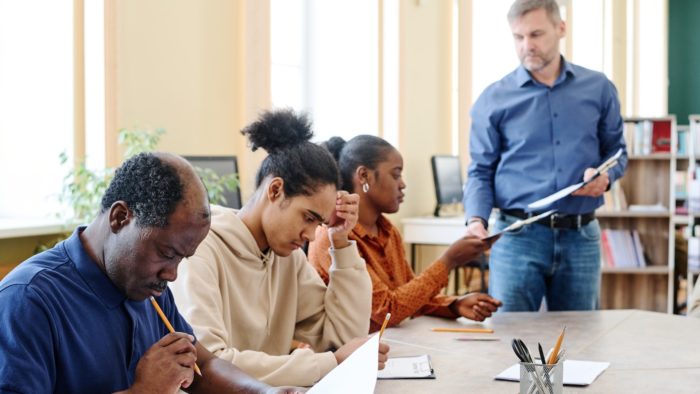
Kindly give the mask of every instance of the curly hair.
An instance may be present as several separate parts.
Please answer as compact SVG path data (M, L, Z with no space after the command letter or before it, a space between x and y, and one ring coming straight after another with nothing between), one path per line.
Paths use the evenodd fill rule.
M269 176L281 177L284 181L284 192L287 197L292 197L298 195L312 195L320 186L332 184L337 188L341 187L338 169L334 159L327 150L309 141L312 137L311 123L306 115L302 114L298 115L290 109L263 112L259 119L242 130L242 134L247 135L252 151L262 148L268 152L268 156L264 159L256 175L256 188L260 186L265 178Z
M184 185L175 167L167 163L151 153L141 153L127 160L117 169L111 182L101 201L101 212L105 212L117 201L124 201L135 216L137 225L141 227L156 227L163 228L168 225L168 218L175 210L178 203L182 200L184 193Z
M376 170L378 165L387 160L388 153L395 150L391 144L382 138L370 135L358 135L346 142L342 137L333 137L327 141L321 143L333 156L338 163L342 181L342 189L352 193L353 191L353 177L356 170L359 166L364 166L372 170Z

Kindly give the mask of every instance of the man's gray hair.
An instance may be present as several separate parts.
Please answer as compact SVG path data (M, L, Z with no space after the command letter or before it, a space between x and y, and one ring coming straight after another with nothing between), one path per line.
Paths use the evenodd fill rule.
M550 20L555 24L562 21L558 5L556 0L516 0L512 5L507 15L508 21L510 23L521 17L527 13L539 9L544 9L546 12Z

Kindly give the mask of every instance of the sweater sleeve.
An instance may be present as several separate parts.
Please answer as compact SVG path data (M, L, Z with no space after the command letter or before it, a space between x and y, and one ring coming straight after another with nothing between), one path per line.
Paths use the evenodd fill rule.
M299 261L297 273L298 286L302 290L297 293L299 297L295 338L308 343L318 351L339 347L356 337L368 335L372 285L364 261L359 254L355 241L350 241L350 245L341 249L329 249L332 262L329 271L329 283L326 287L316 271L301 254L303 261Z
M217 249L205 240L198 249L196 255L182 261L178 269L178 279L170 284L178 309L189 321L199 342L216 356L232 363L245 372L266 383L275 386L289 385L308 386L313 384L335 367L337 363L334 355L330 352L316 353L309 349L298 349L289 355L272 355L259 351L237 349L227 342L231 334L224 320L225 314L221 293L217 285L220 281L216 263L220 257L216 251Z
M330 242L328 238L327 230L322 226L318 226L315 236L315 240L309 244L308 255L309 262L317 271L324 283L329 284L329 272L331 264L331 257L329 252L330 246Z
M406 318L419 314L425 314L429 313L447 317L454 317L447 307L455 298L438 295L442 288L446 286L449 272L446 266L437 260L427 268L419 275L414 277L409 268L405 284L393 289L383 282L378 274L370 267L369 271L373 284L373 294L371 331L378 331L388 311L392 314L388 325L393 326L397 325ZM396 263L407 264L404 260Z
M216 356L232 363L245 372L259 380L273 386L311 386L332 370L337 364L334 354L330 351L317 353L310 349L297 349L289 355L272 355L259 351L245 350L243 351L230 347L214 352Z

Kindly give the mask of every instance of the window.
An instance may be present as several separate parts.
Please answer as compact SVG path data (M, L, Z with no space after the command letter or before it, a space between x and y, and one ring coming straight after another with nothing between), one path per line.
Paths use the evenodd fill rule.
M628 68L616 80L624 91L626 99L622 112L628 116L665 116L667 112L667 0L611 0L568 0L559 2L562 18L567 19L567 7L570 7L570 20L567 27L570 49L564 39L560 46L562 53L574 63L587 68L603 72L612 80L613 57L624 59ZM498 80L517 67L518 63L506 17L511 1L472 0L473 13L472 28L473 33L472 50L472 99L474 102L488 85ZM613 24L626 24L625 53L613 53ZM621 6L626 12L613 16L613 5ZM568 56L567 49L571 52Z
M314 124L315 141L322 141L337 135L347 139L358 134L378 134L379 123L378 108L379 103L378 54L378 6L374 0L349 1L345 0L271 0L272 101L274 107L288 107L309 112Z
M32 0L22 1L0 0L0 97L0 186L0 218L27 218L50 217L61 210L58 200L63 184L63 179L73 162L74 134L85 132L80 128L76 130L74 113L85 113L87 133L87 157L94 160L88 165L104 168L104 18L103 1L85 1L84 14L85 26L77 26L82 22L74 20L74 0ZM84 38L84 75L77 75L85 81L85 99L76 99L75 88L76 68L74 54L76 50L74 34L82 29ZM59 165L60 152L66 152L70 161L64 166Z
M92 169L101 169L105 167L105 70L104 1L86 0L84 4L84 11L85 69L85 116L86 160L87 166Z
M610 31L605 31L604 4L604 0L571 0L571 11L572 19L570 22L570 28L568 32L572 37L572 53L570 57L572 62L576 64L593 70L602 71L606 71L608 78L611 78L610 70L604 70L605 51L603 49L607 47L606 42L610 40Z
M513 40L509 25L506 16L511 4L511 1L473 0L472 21L473 40L472 45L472 98L474 102L488 85L499 80L518 66L519 61L515 52ZM470 109L472 103L468 103Z
M668 79L667 64L668 59L667 4L667 0L648 0L640 1L628 0L628 6L635 15L633 25L636 40L633 47L637 55L631 60L635 65L632 77L635 84L627 83L633 86L633 95L639 99L630 111L630 115L648 116L667 116ZM635 10L635 5L639 7Z
M59 155L63 150L72 156L74 124L73 79L73 0L35 1L9 1L0 1L0 106L2 113L0 120L0 217L37 217L58 211L56 196L60 192L65 169L59 166Z

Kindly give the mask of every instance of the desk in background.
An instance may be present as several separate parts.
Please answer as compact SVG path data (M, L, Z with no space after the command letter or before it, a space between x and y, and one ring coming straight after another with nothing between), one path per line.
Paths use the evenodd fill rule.
M428 216L424 217L413 217L402 219L401 222L403 226L403 242L410 244L411 250L411 267L415 270L415 253L417 245L441 245L446 246L450 245L456 240L464 236L466 232L465 220L463 216L451 217L443 217Z
M466 232L465 220L463 216L442 217L428 216L423 217L413 217L402 219L401 222L403 226L403 242L410 244L410 251L411 255L410 260L412 270L416 273L416 248L420 245L427 245L448 246L461 237L465 236ZM481 291L486 292L485 272L484 272L488 266L487 258L483 255L480 260L473 263L470 267L479 269L481 273ZM456 268L454 284L455 288L455 293L458 293L460 288L459 284L460 270Z
M634 310L607 310L587 312L520 312L498 313L486 321L485 326L493 328L500 341L490 342L456 342L455 337L478 334L436 333L429 330L433 327L481 327L482 325L463 319L455 321L426 316L404 322L398 327L385 330L383 338L391 347L390 357L430 354L436 376L436 380L378 380L375 394L407 393L517 393L518 383L493 380L496 375L516 362L516 357L511 348L511 338L520 337L531 350L535 350L538 341L546 348L552 347L563 325L567 326L564 344L568 359L611 362L610 366L592 385L585 387L564 386L565 392L604 393L697 393L700 380L700 320L659 313Z

